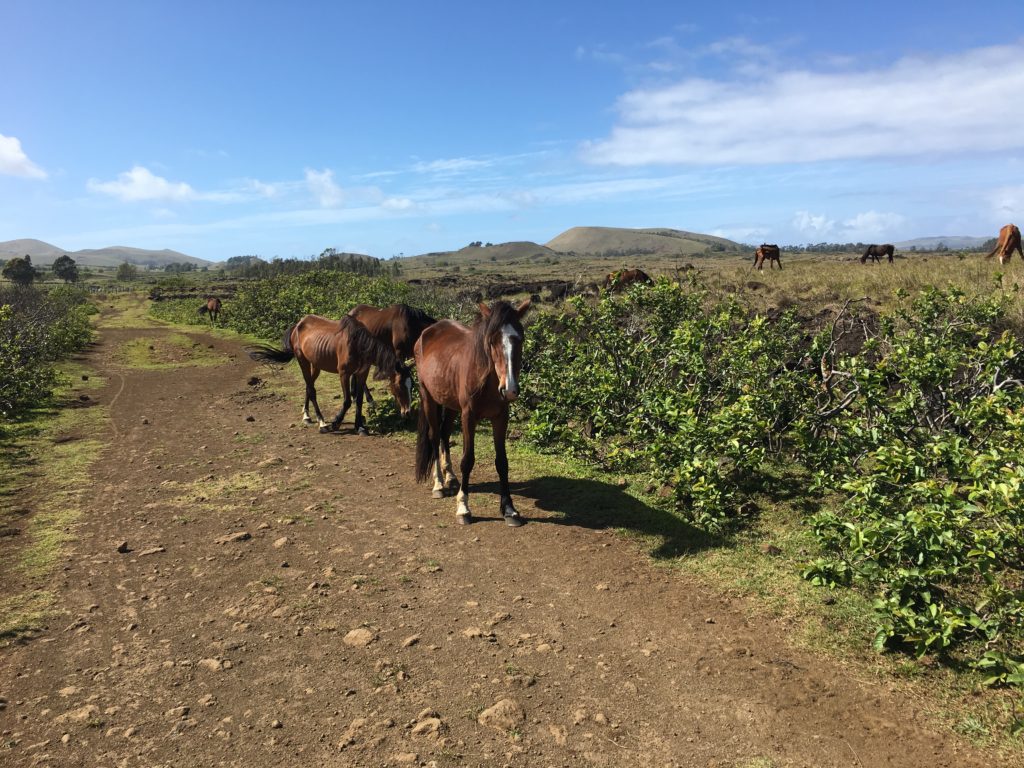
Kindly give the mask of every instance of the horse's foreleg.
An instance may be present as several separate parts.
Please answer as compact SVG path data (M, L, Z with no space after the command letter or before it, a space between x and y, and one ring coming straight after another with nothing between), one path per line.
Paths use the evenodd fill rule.
M340 409L328 427L321 426L321 431L337 431L341 424L347 411L351 404L351 398L350 377L344 369L339 366L339 376L341 383L343 394L343 401Z
M461 463L461 486L457 496L458 503L456 515L459 524L467 524L471 522L472 518L468 502L469 477L475 463L474 439L476 423L474 417L467 407L461 413L462 419L463 456Z
M506 439L509 414L507 408L502 414L491 419L495 451L495 466L500 480L500 510L508 526L519 527L525 522L514 507L510 491L508 477L508 463L506 449Z
M356 409L355 422L356 434L365 435L369 434L364 422L362 410L363 398L363 394L366 387L366 377L358 374L351 378L356 382L354 389L355 389L355 394Z

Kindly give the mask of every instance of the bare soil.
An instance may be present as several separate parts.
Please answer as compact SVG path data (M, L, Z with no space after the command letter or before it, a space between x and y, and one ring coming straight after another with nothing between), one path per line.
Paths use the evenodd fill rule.
M0 659L0 763L6 766L722 766L950 767L991 765L991 758L934 727L906 694L859 679L837 664L789 645L783 622L750 619L751 607L690 576L654 566L629 539L560 511L564 500L556 482L516 485L516 504L531 523L511 530L498 519L494 468L478 462L473 509L483 520L466 528L455 525L453 499L433 500L428 487L414 484L410 441L351 434L351 415L341 433L324 435L298 424L301 392L248 384L251 376L268 377L233 341L189 331L200 349L223 356L223 365L152 370L127 368L117 348L128 341L180 330L105 329L88 362L109 384L91 396L110 408L109 445L92 470L93 493L60 566L44 586L59 595L60 612L38 636L3 650ZM323 380L321 392L337 392L336 381Z

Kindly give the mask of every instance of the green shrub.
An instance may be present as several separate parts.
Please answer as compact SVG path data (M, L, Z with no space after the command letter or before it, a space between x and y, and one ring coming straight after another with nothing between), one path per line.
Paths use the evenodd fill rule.
M7 421L20 417L29 409L43 403L50 395L58 380L53 364L83 347L91 338L92 332L88 317L96 310L80 289L62 286L47 292L26 287L0 290L0 418Z

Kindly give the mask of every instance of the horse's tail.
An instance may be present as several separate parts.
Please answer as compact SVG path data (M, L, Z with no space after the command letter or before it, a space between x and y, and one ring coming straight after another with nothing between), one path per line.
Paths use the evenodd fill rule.
M291 361L295 356L291 341L291 333L295 326L291 326L284 333L282 344L282 349L278 349L272 346L266 345L253 345L247 349L248 354L253 361L281 364L285 364Z
M427 409L435 406L422 402L419 410L418 421L418 430L415 465L415 475L417 483L425 481L429 478L435 460L434 441L431 437L429 420Z
M371 334L364 325L354 318L347 315L341 319L341 325L347 332L351 352L361 360L367 360L378 369L375 378L380 379L386 378L399 370L400 361L392 346L381 341Z

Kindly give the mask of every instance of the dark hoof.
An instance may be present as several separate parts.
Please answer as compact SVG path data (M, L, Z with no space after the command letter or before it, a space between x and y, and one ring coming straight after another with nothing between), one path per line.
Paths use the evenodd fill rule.
M467 525L473 522L471 514L463 514L461 515L457 515L458 525Z
M439 499L443 498L447 495L444 489L434 489L431 494L432 498Z
M517 513L514 514L504 515L505 523L510 527L522 527L527 521Z
M334 431L331 426L332 425L326 425L319 427L319 431L321 434L325 434Z
M369 435L369 431L364 427L359 427L356 431L357 435L367 436Z

